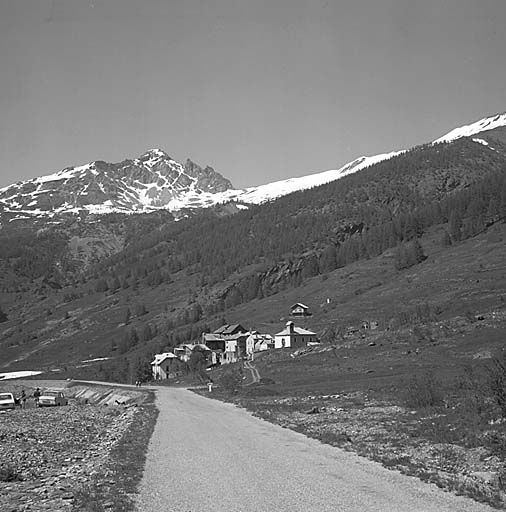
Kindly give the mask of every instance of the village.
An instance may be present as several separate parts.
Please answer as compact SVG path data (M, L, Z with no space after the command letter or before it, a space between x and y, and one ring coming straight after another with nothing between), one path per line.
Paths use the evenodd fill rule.
M253 360L254 354L270 350L293 348L298 348L319 345L321 341L315 332L296 326L294 320L288 320L284 329L273 335L245 328L240 324L225 324L210 333L202 333L199 342L181 344L169 351L156 354L151 364L152 376L153 380L163 380L177 378L186 371L191 358L197 351L201 354L206 366L211 367L246 360ZM301 303L295 303L290 308L290 318L297 320L312 316L308 306ZM377 322L365 321L362 325L361 329L377 329ZM359 332L359 327L348 327L347 336L353 336Z
M233 363L243 360L252 360L255 353L276 349L293 348L315 345L320 343L316 333L295 325L294 321L290 320L286 324L284 329L274 335L244 328L241 324L227 324L223 325L211 333L202 333L200 341L190 344L182 344L176 347L172 351L155 354L154 359L151 363L153 380L162 380L176 378L184 372L191 357L197 351L201 353L208 367ZM290 316L295 319L311 316L308 306L301 303L296 303L290 307Z

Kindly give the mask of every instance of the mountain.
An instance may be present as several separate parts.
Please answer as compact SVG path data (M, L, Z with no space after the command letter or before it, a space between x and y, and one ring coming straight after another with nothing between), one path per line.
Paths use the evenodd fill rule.
M397 151L370 156L362 156L339 168L296 178L287 179L244 189L233 189L231 182L210 167L203 168L189 160L183 166L160 149L152 149L135 159L128 159L115 164L98 161L79 166L66 168L56 173L22 182L0 189L0 219L2 212L12 218L57 216L61 214L74 214L86 212L93 214L124 213L142 213L164 210L175 212L183 210L205 208L220 204L234 202L244 209L247 205L264 203L297 191L310 189L339 179L399 155L405 151ZM506 144L506 113L485 118L466 126L456 128L432 143L446 143L465 137L473 137L473 142L488 145Z
M209 167L203 168L189 160L183 165L177 162L160 149L152 149L135 159L114 164L98 161L79 166L66 168L56 173L22 182L0 189L0 211L9 214L10 218L39 217L53 217L63 214L77 214L85 212L92 214L127 213L145 213L160 210L176 211L203 208L230 202L241 204L260 204L293 192L307 189L336 180L400 153L396 152L358 158L338 169L297 178L293 178L246 189L233 189L231 182Z
M463 137L471 137L480 134L486 136L491 136L493 130L497 133L503 133L506 126L506 113L503 113L481 119L471 124L456 128L434 141L436 143L450 142Z
M92 214L145 212L160 209L177 210L184 207L198 206L203 207L215 202L209 198L221 194L232 187L231 182L209 167L203 168L189 160L183 165L175 161L166 153L159 149L153 149L146 152L138 158L114 164L98 161L79 166L66 168L56 173L22 182L0 189L0 205L5 212L19 216L53 216L63 213L76 213L87 212Z
M339 179L359 171L382 161L393 157L402 153L402 150L368 157L362 156L346 164L340 168L335 170L330 170L301 177L278 181L255 187L251 187L244 190L227 192L230 198L240 203L255 204L261 204L294 192L310 189Z
M348 323L381 315L387 325L394 313L382 293L389 282L413 291L413 303L428 301L436 308L454 308L465 278L461 276L459 265L445 259L449 246L456 251L464 242L473 250L475 237L480 237L480 261L463 249L460 256L476 275L474 283L484 282L492 254L486 246L499 236L494 230L502 227L506 214L506 152L501 144L502 125L448 142L421 145L403 152L359 159L338 170L252 189L241 193L258 194L254 200L263 204L249 206L231 215L217 215L214 208L196 210L175 223L166 208L139 210L140 215L71 216L58 223L47 217L3 224L0 234L0 307L8 318L0 326L0 348L5 355L2 364L18 369L71 367L81 373L81 361L105 356L104 378L124 378L138 357L178 343L197 339L203 330L223 324L223 317L274 332L278 329L284 303L302 302L314 305L314 330L322 331L329 318L317 312L329 296L338 309L334 316L341 318L343 309L349 311ZM32 180L31 187L44 195L46 186L61 195L55 185L61 184L67 193L83 174L98 191L103 187L125 211L140 198L162 197L155 175L172 176L172 190L185 195L192 186L196 195L231 197L239 194L228 181L209 171L188 163L183 167L158 149L126 164L97 163L68 169L45 179ZM453 295L434 296L431 287L421 288L411 276L425 260L432 265L447 265L444 272ZM368 282L361 283L361 268L380 257ZM501 307L498 293L492 293L489 303L472 304L473 308ZM27 183L25 207L38 198ZM0 198L11 209L16 190ZM365 310L360 299L374 295L375 299ZM107 182L108 175L117 172L117 184ZM310 188L288 193L289 186ZM137 193L121 194L127 185ZM493 253L504 250L499 239ZM154 190L152 196L145 193L150 184ZM264 201L279 194L286 194L276 200ZM472 139L488 140L488 145ZM87 204L98 204L96 197Z

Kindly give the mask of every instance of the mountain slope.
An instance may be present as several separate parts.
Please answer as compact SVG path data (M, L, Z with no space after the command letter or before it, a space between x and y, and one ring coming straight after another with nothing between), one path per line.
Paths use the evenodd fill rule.
M234 189L229 181L209 167L203 169L189 160L183 165L175 161L162 150L154 149L146 152L138 158L115 164L97 161L84 165L64 169L54 174L22 182L0 189L0 217L3 211L11 217L54 216L59 214L78 213L104 214L113 213L136 213L149 212L163 209L173 212L189 209L205 208L234 201L240 205L261 204L297 191L310 189L339 179L404 153L397 151L367 157L362 156L337 169L279 181L245 189ZM464 137L472 137L475 143L490 145L492 149L506 144L506 113L484 118L469 125L457 128L437 139L433 143L451 142Z
M260 313L272 323L278 321L269 308L270 298L281 293L293 298L307 281L317 277L316 289L334 272L350 265L358 266L383 254L390 273L424 260L416 241L438 225L443 239L440 250L480 235L506 218L506 153L464 136L450 143L421 145L321 186L293 193L232 215L217 217L212 210L202 210L173 223L165 209L149 215L117 215L70 219L69 224L40 221L5 225L0 232L0 306L10 319L0 327L0 346L9 350L8 362L20 367L29 355L34 363L44 353L46 362L54 364L111 355L119 365L137 356L140 351L196 339L202 330L215 325L238 308L263 300ZM110 244L118 243L112 256L98 258L85 268L79 265L79 246L72 255L69 248L85 238L93 239L93 255L99 252L98 244L104 241L104 233L118 233ZM488 267L487 250L478 265ZM294 298L309 303L314 298L306 295ZM405 255L416 250L414 263ZM353 296L363 294L359 286ZM495 135L502 126L488 132Z
M136 159L114 164L98 161L75 167L68 168L53 174L18 183L0 190L0 210L18 218L25 216L54 217L60 214L76 214L86 212L92 214L127 213L144 213L162 209L174 212L187 209L205 208L233 201L242 204L260 204L299 190L304 190L336 180L399 154L395 152L358 158L338 169L244 189L233 189L231 183L208 166L204 169L188 160L184 166L172 159L163 150L155 149L147 152Z
M481 119L471 124L456 128L434 141L434 143L450 142L463 137L470 137L485 132L489 132L492 130L506 126L506 113L503 113Z
M391 158L403 152L397 151L395 152L381 154L369 157L362 156L348 163L339 169L326 171L297 178L293 178L270 183L256 187L252 187L236 193L231 193L230 197L236 201L251 204L260 204L283 196L291 193L312 188L334 181L380 162Z
M64 169L54 174L18 183L0 190L0 201L8 213L53 216L63 213L75 213L86 212L94 214L101 214L115 212L129 213L163 209L176 210L180 204L191 205L196 202L201 206L206 206L209 196L222 193L232 187L231 183L209 167L203 168L188 160L184 166L159 149L154 149L146 152L138 158L115 164L97 161L84 165Z

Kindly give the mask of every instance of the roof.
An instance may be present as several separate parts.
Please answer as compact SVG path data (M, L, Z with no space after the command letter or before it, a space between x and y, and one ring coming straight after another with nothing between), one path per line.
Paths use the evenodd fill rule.
M263 334L256 332L252 333L250 335L254 340L255 342L262 341L272 341L273 339L273 337L269 334Z
M203 338L206 342L217 341L225 341L222 335L213 333L205 333Z
M204 344L196 344L191 346L191 350L195 350L193 349L198 348L201 350L208 351L210 351L209 347L208 347Z
M247 332L242 325L238 324L225 324L214 331L214 334L229 335L235 334L238 332Z
M175 352L181 352L192 351L196 349L194 348L199 348L200 350L204 350L209 351L209 347L203 344L182 344L177 347L173 348Z
M305 335L310 335L314 336L317 334L313 332L302 328L297 327L293 327L293 331L291 333L289 328L287 328L280 332L275 335L276 336L284 336L292 334Z
M296 303L292 305L290 309L295 309L296 307L300 307L304 309L309 309L308 306L305 305L301 303Z
M273 343L273 339L271 338L265 339L267 338L263 338L261 339L257 339L259 340L255 341L254 346L256 348L262 346L263 344L268 345L272 345Z
M173 353L169 352L165 353L157 354L155 354L154 359L151 364L154 365L154 364L158 365L162 363L164 361L169 358L171 359L176 357Z

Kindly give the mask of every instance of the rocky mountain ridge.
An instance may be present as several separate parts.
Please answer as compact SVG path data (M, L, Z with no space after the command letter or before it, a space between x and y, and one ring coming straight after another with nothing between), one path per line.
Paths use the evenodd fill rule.
M10 219L56 217L65 214L145 213L160 210L178 212L182 210L206 208L220 204L235 202L240 209L252 204L261 204L300 190L305 190L331 182L401 154L404 150L357 158L340 168L243 189L234 189L230 181L210 167L203 168L188 159L184 165L174 160L165 152L159 149L153 149L134 159L128 159L116 164L96 161L84 165L66 168L54 174L16 183L0 190L0 219L6 216ZM474 143L485 145L506 143L506 113L484 118L474 123L453 130L431 143L448 143L463 137L471 137Z
M127 213L151 211L159 209L177 210L180 204L192 204L196 198L222 193L232 188L231 182L209 167L203 168L188 159L184 165L177 162L161 149L151 149L135 159L128 159L116 164L96 161L84 165L66 168L53 174L14 184L0 190L0 207L6 212L20 216L52 216L64 213L82 213L101 214L114 212ZM205 205L205 199L198 204Z

